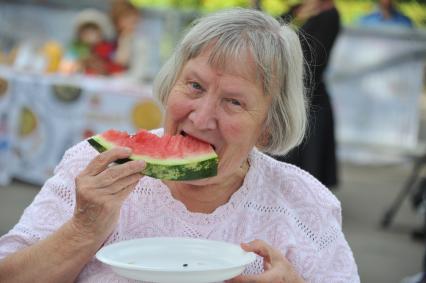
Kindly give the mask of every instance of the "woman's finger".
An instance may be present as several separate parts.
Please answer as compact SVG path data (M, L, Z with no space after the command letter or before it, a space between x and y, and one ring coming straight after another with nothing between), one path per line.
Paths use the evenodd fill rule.
M229 280L224 281L227 283L258 283L262 282L260 281L254 276L247 276L241 275L239 276L238 276Z
M104 229L109 231L113 224L117 221L121 205L126 198L139 182L140 174L135 181L117 191L115 194L100 194L101 190L90 190L85 194L77 194L77 204L75 208L74 215L77 222L82 227L90 231L102 231Z
M118 159L126 158L130 156L132 152L130 148L121 147L117 147L112 149L111 149L100 154L93 159L88 165L82 173L84 175L95 176L106 169L110 163L114 162Z
M269 259L266 261L270 262L277 261L284 259L281 253L265 242L261 240L254 240L254 241L247 243L242 243L241 246L244 250L254 252L260 256Z
M248 243L242 243L241 246L245 251L249 252L253 252L264 258L264 261L269 262L271 262L271 258L269 245L267 245L264 241L260 240L255 240Z
M117 181L130 175L138 173L140 177L140 174L146 166L144 160L139 160L135 161L131 161L123 164L112 166L102 172L96 176L92 178L91 182L95 182L98 187L106 187L111 185L117 182Z
M122 190L116 193L114 196L122 203L135 188L138 183L138 182L135 183L128 186Z
M241 246L245 251L250 252L254 252L259 255L263 257L264 265L264 272L260 274L256 275L241 275L234 278L225 282L234 283L255 283L278 282L304 282L302 278L298 275L289 261L284 257L282 255L280 251L274 248L265 242L261 240L255 240L251 242L241 244Z
M240 275L236 277L226 281L224 282L228 283L259 283L274 282L272 277L268 274L267 273L263 273L259 275Z
M260 283L281 282L302 282L300 281L285 281L284 279L286 278L285 274L285 270L280 267L282 266L278 266L264 271L263 273L255 275L240 275L225 282L230 283Z
M102 188L102 192L105 194L113 195L118 193L129 186L135 184L137 184L139 181L143 176L139 173L136 173L131 175L120 179L107 187Z

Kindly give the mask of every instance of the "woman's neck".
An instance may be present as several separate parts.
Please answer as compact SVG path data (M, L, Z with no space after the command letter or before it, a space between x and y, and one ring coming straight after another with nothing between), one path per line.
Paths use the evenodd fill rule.
M181 182L165 181L164 182L170 190L173 197L183 203L190 212L211 213L219 207L227 203L233 194L242 186L244 179L249 167L248 162L245 162L243 166L234 174L224 179L223 181L207 185L198 185L186 184Z

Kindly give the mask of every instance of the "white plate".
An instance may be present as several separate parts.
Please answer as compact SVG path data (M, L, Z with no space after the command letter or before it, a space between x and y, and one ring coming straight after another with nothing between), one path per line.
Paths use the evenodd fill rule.
M254 261L256 257L254 253L245 252L239 245L224 242L199 239L158 237L160 238L145 238L137 239L115 243L105 247L98 251L96 255L97 259L111 267L113 271L122 276L132 279L154 282L169 283L198 283L217 282L232 278L242 273L246 265Z

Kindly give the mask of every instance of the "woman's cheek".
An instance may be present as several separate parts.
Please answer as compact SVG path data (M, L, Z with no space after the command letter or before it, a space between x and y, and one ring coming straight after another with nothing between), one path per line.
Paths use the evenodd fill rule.
M185 99L177 99L171 98L169 101L168 105L167 110L171 115L174 119L180 119L188 115L189 115L191 107L191 103L187 101L182 101Z
M239 140L241 135L241 129L239 125L229 124L227 126L225 121L225 135L234 139Z
M223 121L224 128L223 129L223 135L239 143L244 140L248 141L249 137L249 136L245 135L245 131L248 135L250 132L250 126L246 125L240 121L239 122L235 122L227 120L228 121Z

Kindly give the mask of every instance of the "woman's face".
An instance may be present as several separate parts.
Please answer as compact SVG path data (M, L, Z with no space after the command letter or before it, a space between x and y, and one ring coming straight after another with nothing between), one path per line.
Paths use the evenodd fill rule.
M99 27L93 24L87 24L80 28L79 33L79 39L81 42L90 46L94 45L102 41L102 33Z
M139 15L135 12L130 12L130 13L123 15L118 19L118 24L117 22L119 33L122 34L126 34L128 35L134 33L138 24L139 19Z
M264 129L264 124L271 101L270 97L266 97L263 92L262 85L256 80L254 63L251 59L236 65L229 61L225 70L210 67L208 61L210 52L208 50L187 62L171 91L166 105L165 132L169 134L176 134L183 133L212 144L219 157L218 176L188 183L203 185L221 182L241 171L241 167L246 160L249 152L258 141Z

